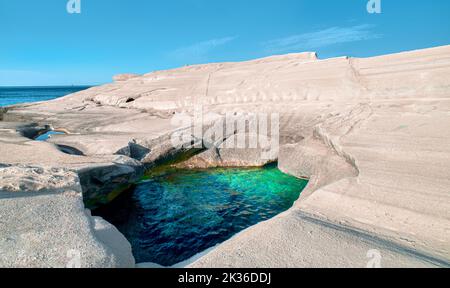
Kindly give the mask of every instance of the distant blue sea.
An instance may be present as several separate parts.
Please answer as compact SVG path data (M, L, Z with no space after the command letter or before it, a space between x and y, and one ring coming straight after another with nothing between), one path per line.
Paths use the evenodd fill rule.
M62 86L58 87L0 87L0 107L23 103L27 103L45 101L50 100L64 96L90 88L92 86L69 86L65 87Z

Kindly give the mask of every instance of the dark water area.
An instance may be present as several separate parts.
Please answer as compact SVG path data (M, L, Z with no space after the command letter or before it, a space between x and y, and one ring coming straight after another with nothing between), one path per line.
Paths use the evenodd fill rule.
M62 86L60 87L0 87L0 107L13 105L18 104L45 101L51 100L90 88L92 86Z
M122 232L132 245L134 255L138 263L152 262L165 266L172 266L227 240L237 233L262 221L267 220L291 208L308 182L282 173L275 164L263 168L241 169L231 169L187 170L173 169L148 177L127 193L121 196L112 203L94 212L96 216L101 216L114 225Z

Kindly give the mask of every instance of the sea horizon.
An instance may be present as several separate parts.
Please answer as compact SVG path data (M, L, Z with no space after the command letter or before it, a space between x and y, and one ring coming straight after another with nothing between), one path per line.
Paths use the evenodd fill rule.
M95 86L89 85L74 85L72 86L0 86L0 107L3 107L21 104L38 102L47 101L55 99L66 96L73 93L88 89Z
M0 89L5 88L58 88L77 87L93 87L103 85L105 84L84 84L82 85L8 85L4 86L0 85Z

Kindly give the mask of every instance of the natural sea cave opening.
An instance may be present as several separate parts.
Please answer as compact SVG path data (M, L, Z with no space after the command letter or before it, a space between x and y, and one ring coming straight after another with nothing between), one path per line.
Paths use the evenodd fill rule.
M94 211L94 215L102 217L117 227L131 243L137 263L153 262L168 267L186 260L212 247L229 239L237 233L258 223L269 219L291 208L308 182L282 173L274 163L261 168L222 168L202 170L190 170L170 168L157 170L149 174L132 189L124 193L109 204Z

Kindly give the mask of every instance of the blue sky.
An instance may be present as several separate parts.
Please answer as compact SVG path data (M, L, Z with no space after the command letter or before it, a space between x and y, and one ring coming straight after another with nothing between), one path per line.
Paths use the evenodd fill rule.
M81 0L81 14L68 14L66 8L67 0L0 0L0 86L96 84L110 82L113 75L121 73L141 73L199 63L246 60L276 54L306 51L317 51L320 58L348 55L358 57L363 57L450 44L450 0L381 0L382 14L369 14L366 9L367 0L125 0Z

